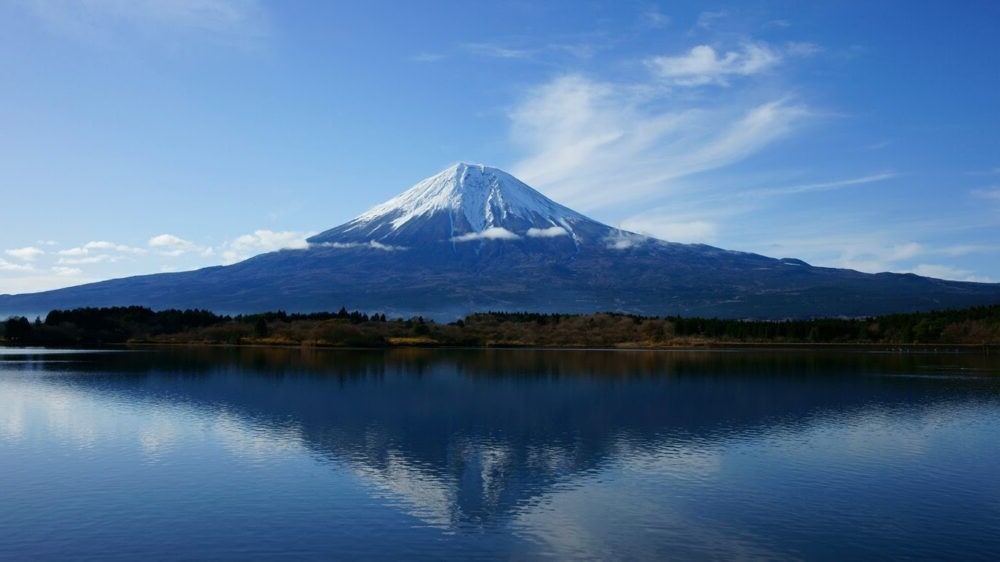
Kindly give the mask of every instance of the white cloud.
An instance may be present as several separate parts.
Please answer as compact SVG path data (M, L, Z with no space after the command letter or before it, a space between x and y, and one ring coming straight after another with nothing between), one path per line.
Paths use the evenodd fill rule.
M223 245L221 252L226 263L234 263L258 254L283 249L303 249L308 247L306 240L312 233L293 231L285 231L257 230L250 234L243 235Z
M521 238L516 234L501 227L491 227L479 232L472 232L454 237L450 240L457 242L462 242L486 239L487 240L511 240Z
M558 54L565 54L578 59L588 59L594 56L598 52L606 48L602 45L588 42L583 42L579 43L552 43L544 46L543 50L547 53Z
M942 279L946 279L973 282L982 282L986 283L993 282L990 278L977 275L971 271L947 265L931 264L920 264L911 270L918 275Z
M920 243L910 242L911 243L896 244L891 247L886 259L893 262L911 259L926 252L925 248Z
M788 241L783 241L780 245L782 257L792 256L804 259L811 264L852 269L868 273L876 273L888 271L901 272L911 272L923 276L964 281L993 282L990 278L964 267L937 263L923 263L921 261L943 256L952 257L981 252L986 253L1000 251L1000 247L984 245L964 245L937 247L912 241L890 241L913 229L909 226L899 231L869 232L851 235L832 235L814 238L790 236ZM763 242L758 247L767 247Z
M915 232L925 232L927 228L908 223L904 225L883 225L881 229L874 230L856 218L832 218L820 209L814 213L797 216L781 229L749 230L740 231L738 224L730 227L742 241L737 245L723 244L729 249L758 252L774 257L792 257L802 259L813 265L853 269L869 273L892 271L907 271L916 265L916 260L939 254L937 249L908 238ZM822 224L825 232L818 232L816 224Z
M87 243L82 247L86 250L112 250L118 252L132 254L142 254L147 251L144 249L106 241L92 241Z
M105 241L90 241L81 246L60 250L56 253L62 256L75 257L91 255L91 251L111 251L126 254L137 255L146 253L145 249L133 247L126 245ZM78 262L81 263L96 263L93 261L89 262ZM103 258L98 262L106 260L109 258Z
M324 247L344 249L351 248L359 248L363 247L386 251L395 251L408 249L408 247L383 244L373 240L365 243L360 242L342 243L338 242L328 243L322 243L317 246Z
M651 195L665 195L677 179L727 166L749 157L796 130L811 114L806 108L783 99L764 103L708 108L670 109L672 98L667 91L642 85L623 85L595 81L578 75L560 77L533 90L510 113L512 138L530 155L513 165L514 174L559 200L563 200L584 211L620 202L636 202Z
M872 239L868 236L853 237L847 236L836 240L831 237L830 242L841 254L834 262L834 266L847 268L870 273L875 273L887 271L907 271L906 262L927 254L931 252L924 246L915 242L887 242L883 240ZM820 263L825 260L816 259L806 256L810 263Z
M947 256L954 257L980 253L995 253L1000 252L1000 245L980 244L960 244L938 248L937 253Z
M533 56L533 51L522 49L511 48L492 43L467 43L462 46L466 51L472 54L493 58L508 59L526 59Z
M422 52L424 53L419 53L410 57L410 60L414 62L421 62L426 63L437 62L445 59L448 57L446 55L438 53L434 53Z
M718 11L705 11L700 13L696 21L695 26L698 29L709 30L715 28L718 23L728 18L730 14L727 10L720 10Z
M782 62L782 54L764 43L746 43L739 51L728 51L721 55L710 45L698 45L683 55L652 57L645 62L661 78L676 86L696 86L709 84L728 85L728 78L734 76L749 76L769 70Z
M51 269L56 275L63 276L76 276L81 274L84 272L78 268L55 266Z
M89 252L87 249L81 246L57 251L58 254L64 256L83 256L88 254Z
M685 243L703 243L711 241L717 235L718 227L715 223L701 220L687 221L676 221L665 218L659 219L655 217L638 215L622 221L621 228L667 241Z
M0 276L0 294L14 294L38 292L83 284L98 281L98 278L67 274L63 275L55 274L19 276L5 278ZM0 271L4 270L0 266Z
M267 36L267 19L265 11L258 0L86 0L26 0L23 4L31 14L56 31L78 38L102 44L111 43L114 36L126 33L141 33L143 37L157 37L161 39L174 39L177 31L190 30L217 42L235 44L246 44Z
M778 47L762 42L745 42L738 49L721 52L709 45L699 45L680 55L649 57L645 62L658 78L671 86L682 87L691 87L707 85L729 86L731 78L755 76L771 70L786 62L791 57L809 57L823 50L816 44L804 42L790 42Z
M651 8L644 12L642 16L644 24L650 28L659 29L669 26L671 19L669 16L664 14L657 9Z
M159 250L159 254L167 256L178 256L187 253L205 251L192 242L171 234L160 234L149 239L148 245Z
M788 28L792 25L790 21L783 19L776 19L765 22L761 27L768 28Z
M16 271L20 272L33 271L34 267L29 264L25 264L13 263L0 258L0 271Z
M542 229L540 228L529 228L526 233L527 237L545 238L569 235L569 233L565 228L558 226L553 226L551 227Z
M628 249L649 241L648 237L620 230L618 230L607 237L604 241L607 247L611 249L622 250Z
M536 43L528 47L512 47L497 43L485 42L474 42L461 44L459 48L461 52L473 56L505 60L550 64L555 60L563 60L566 56L582 60L591 58L604 47L591 41L558 41L547 43ZM423 52L409 58L416 62L436 62L449 57L447 54Z
M1000 201L1000 186L995 186L993 187L973 190L972 195L976 197L989 200L993 200Z
M798 57L809 57L823 52L823 48L816 44L808 42L789 42L784 45L784 52L788 55Z
M975 170L967 172L966 175L973 176L985 176L1000 175L1000 167L993 167L995 168L980 170Z
M898 174L891 172L881 172L877 173L855 178L774 188L768 188L744 192L744 195L757 196L769 196L788 195L821 191L827 191L855 185L860 185L879 182L895 178Z
M30 0L26 3L37 15L50 20L63 20L70 19L92 22L98 18L136 24L146 24L151 23L200 28L207 30L217 30L238 28L257 23L256 19L262 16L260 4L255 0L89 0L82 2L75 0Z
M56 263L60 265L80 265L104 263L115 263L120 261L123 259L121 256L109 254L98 254L94 255L85 255L81 257L62 257L58 259Z
M28 246L30 247L25 247L5 250L5 253L8 255L24 261L32 261L45 254L44 250L34 247Z

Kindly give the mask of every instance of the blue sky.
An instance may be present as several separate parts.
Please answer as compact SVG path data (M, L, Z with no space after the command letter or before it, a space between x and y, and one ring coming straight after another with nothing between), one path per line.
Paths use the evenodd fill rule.
M1000 38L1000 2L803 3L799 2L262 2L251 0L16 0L0 3L0 189L5 226L0 243L0 293L33 291L128 275L224 264L264 251L301 245L305 236L340 224L456 161L480 162L504 168L564 204L607 223L676 241L697 242L864 271L909 271L951 279L1000 281Z

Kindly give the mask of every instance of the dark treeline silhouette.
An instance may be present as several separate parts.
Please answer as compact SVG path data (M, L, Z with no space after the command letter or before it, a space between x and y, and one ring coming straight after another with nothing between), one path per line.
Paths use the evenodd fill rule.
M54 310L42 318L11 317L0 325L0 339L10 345L81 345L139 343L191 343L379 347L404 345L602 347L660 347L735 343L840 344L1000 344L1000 305L895 315L858 319L823 318L808 320L762 321L676 317L649 317L612 313L584 314L556 314L493 312L473 314L453 323L439 323L419 317L389 320L385 315L348 311L309 313L289 313L282 311L236 316L220 315L204 310L154 310L140 306Z

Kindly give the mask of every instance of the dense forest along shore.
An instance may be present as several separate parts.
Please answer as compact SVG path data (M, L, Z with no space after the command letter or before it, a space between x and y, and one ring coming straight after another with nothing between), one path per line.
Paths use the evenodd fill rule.
M155 311L141 306L55 310L40 318L11 317L0 324L0 343L10 345L72 346L77 345L172 344L276 345L349 347L430 346L476 347L656 348L731 345L786 345L975 346L1000 347L1000 305L855 319L822 318L806 320L764 321L682 317L676 316L648 317L616 313L578 314L550 314L494 312L473 314L448 324L418 317L402 319L350 311L305 314L278 312L232 316L201 310L173 310Z

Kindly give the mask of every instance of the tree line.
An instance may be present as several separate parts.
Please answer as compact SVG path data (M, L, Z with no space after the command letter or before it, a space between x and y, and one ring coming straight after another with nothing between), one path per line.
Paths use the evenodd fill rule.
M0 341L9 345L90 345L136 343L188 343L380 347L397 345L601 347L649 347L735 343L777 343L800 344L848 343L865 344L959 344L1000 345L1000 305L853 319L821 318L805 320L766 321L672 316L652 317L614 313L576 314L554 314L507 312L476 313L451 323L436 322L420 317L391 319L380 313L370 315L359 311L304 313L270 312L237 316L223 315L204 310L155 310L138 306L53 310L43 318L10 317L0 325Z

